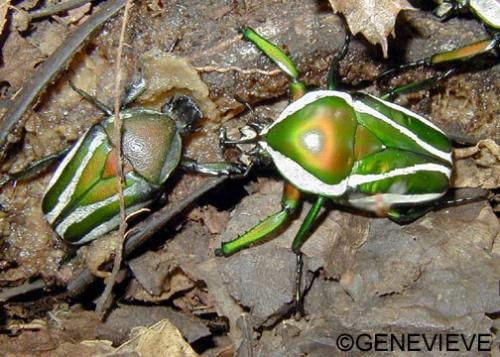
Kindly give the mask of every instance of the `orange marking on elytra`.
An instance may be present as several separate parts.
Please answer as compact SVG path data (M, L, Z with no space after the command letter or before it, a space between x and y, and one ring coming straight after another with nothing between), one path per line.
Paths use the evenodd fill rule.
M116 149L112 149L109 153L105 164L103 173L102 177L103 179L111 177L117 176L117 166L118 162L117 157L117 151Z
M320 134L321 142L320 150L316 152L309 150L305 150L305 155L308 160L312 160L317 163L317 167L324 170L334 170L337 168L344 167L346 159L345 157L345 153L338 152L336 136L331 133L335 131L335 125L328 114L322 116L311 122L311 124L304 127L304 132L315 133Z

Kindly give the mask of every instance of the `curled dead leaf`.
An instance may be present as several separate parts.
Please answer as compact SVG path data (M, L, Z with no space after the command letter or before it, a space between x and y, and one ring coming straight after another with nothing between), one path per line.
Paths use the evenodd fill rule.
M416 10L405 0L363 0L359 1L339 0L329 0L334 11L342 13L346 19L347 23L352 34L362 33L369 42L373 44L381 44L384 57L387 57L388 47L387 38L391 33L394 37L394 27L398 13L403 10Z

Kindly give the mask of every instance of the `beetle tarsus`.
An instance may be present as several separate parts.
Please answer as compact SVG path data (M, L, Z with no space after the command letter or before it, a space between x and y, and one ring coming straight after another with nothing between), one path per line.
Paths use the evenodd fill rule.
M296 320L306 315L305 314L303 308L303 302L302 289L301 285L303 272L303 257L301 252L295 252L296 256L296 261L295 292L294 296L295 296L294 302L295 306L294 316Z
M203 163L199 163L194 160L190 158L184 157L181 163L182 168L191 171L207 175L216 176L229 176L233 178L237 178L246 176L249 171L249 167L243 164L239 163L231 163L223 161L219 162Z
M140 95L144 93L147 88L147 85L144 77L142 73L141 74L138 80L130 84L126 91L121 103L121 109L122 109L126 108L129 104L135 101Z

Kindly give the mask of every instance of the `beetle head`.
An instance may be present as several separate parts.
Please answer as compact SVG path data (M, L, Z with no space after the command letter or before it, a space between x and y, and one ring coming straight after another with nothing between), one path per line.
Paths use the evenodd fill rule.
M176 125L178 129L181 133L192 131L195 129L195 123L203 117L201 110L197 104L192 98L188 96L182 95L171 99L162 107L162 111L170 116L175 119Z
M220 146L222 151L230 147L235 148L241 153L239 160L247 166L251 166L257 164L267 164L267 158L265 153L259 145L259 141L263 139L261 133L272 121L262 121L252 122L239 129L239 139L228 139L225 128L220 128L219 137Z

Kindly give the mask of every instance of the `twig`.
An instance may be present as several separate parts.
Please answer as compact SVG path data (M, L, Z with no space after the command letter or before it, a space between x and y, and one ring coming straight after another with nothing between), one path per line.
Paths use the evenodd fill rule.
M180 214L193 203L205 194L225 181L227 177L209 178L195 191L190 195L182 200L172 207L168 205L156 212L143 221L138 224L131 230L123 250L124 256L128 256L144 243L159 229L172 219ZM98 279L90 272L89 268L87 268L68 283L66 296L72 298L76 297L86 291L89 286Z
M25 283L19 286L11 288L7 288L3 289L0 293L0 302L4 302L9 300L12 298L23 295L27 293L42 289L46 287L45 282L41 279L40 279L30 283Z
M70 60L94 31L122 8L125 4L125 0L110 0L98 11L92 15L77 29L68 36L64 41L37 69L34 75L23 86L19 94L12 102L7 112L1 121L0 128L0 163L5 158L7 147L14 141L12 136L24 126L23 116L26 111L32 105L48 84L52 82L62 70L64 70Z
M168 222L180 214L202 196L225 181L227 177L209 178L195 191L172 207L169 205L156 212L138 224L132 229L124 246L124 256L128 256L144 243L157 231ZM67 291L62 295L66 297L74 298L87 291L89 286L99 279L92 274L89 268L86 268L72 280L67 285ZM21 295L41 289L46 288L45 282L41 279L17 287L6 289L0 292L0 302L4 302ZM110 263L104 268L109 268Z
M224 67L210 66L202 66L194 68L199 72L213 72L224 73L234 71L245 74L256 74L254 73L271 76L277 75L283 72L279 69L272 70L268 71L259 69L243 69L239 67L235 66Z
M96 0L68 0L51 6L47 6L41 9L29 12L28 14L31 20L39 18L51 16L59 13L77 8L82 6L88 3L95 1Z
M122 75L121 66L121 61L123 50L123 45L125 41L125 35L129 12L132 5L132 0L127 0L124 12L117 53L116 69L115 70L116 76L114 92L115 93L114 120L114 138L113 138L115 149L117 153L117 178L116 182L119 200L120 214L120 219L118 241L116 246L114 262L112 272L106 284L105 290L99 298L96 307L96 311L102 315L110 304L112 299L112 290L119 272L122 260L123 246L125 238L126 226L126 215L123 188L124 179L122 153L121 141L122 131L122 121L120 116L121 96L121 79Z

